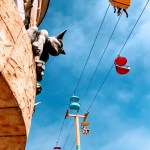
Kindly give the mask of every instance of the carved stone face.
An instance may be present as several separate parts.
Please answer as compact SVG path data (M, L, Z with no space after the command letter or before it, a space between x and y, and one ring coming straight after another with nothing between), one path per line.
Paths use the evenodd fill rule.
M63 49L63 44L61 40L59 40L55 37L49 37L48 40L48 44L50 41L51 47L48 48L50 48L49 51L50 55L57 56L60 54L66 54L64 50Z
M49 37L47 41L47 46L49 47L47 47L49 51L49 54L53 56L58 56L60 54L66 54L64 50L63 49L63 44L62 40L64 35L67 30L65 30L65 31L59 34L58 36L54 37Z

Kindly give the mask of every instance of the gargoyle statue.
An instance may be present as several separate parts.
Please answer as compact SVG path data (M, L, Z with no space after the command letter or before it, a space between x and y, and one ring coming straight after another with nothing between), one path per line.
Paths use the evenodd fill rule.
M48 32L46 30L42 30L38 31L38 28L34 26L32 27L30 27L27 31L31 41L33 51L35 58L36 65L37 81L41 81L43 79L45 67L45 63L47 62L49 58L49 54L53 56L58 56L60 54L66 54L64 50L63 49L63 44L62 40L64 35L67 30L65 30L58 35L59 36L52 37L48 37ZM41 85L39 83L37 86L37 94L41 92L40 91L43 89L39 86Z

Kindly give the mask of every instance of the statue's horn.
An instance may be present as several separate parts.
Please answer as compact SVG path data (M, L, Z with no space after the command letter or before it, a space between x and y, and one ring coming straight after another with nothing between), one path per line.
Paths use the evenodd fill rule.
M55 37L58 39L63 39L63 37L65 33L67 30L65 30L62 32L57 36Z
M66 55L66 52L62 49L61 55L62 54Z

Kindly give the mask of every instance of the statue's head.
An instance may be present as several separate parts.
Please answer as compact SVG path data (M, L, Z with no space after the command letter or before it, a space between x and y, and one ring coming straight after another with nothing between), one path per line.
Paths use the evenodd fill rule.
M53 37L48 37L47 44L47 48L49 52L50 55L54 56L58 56L60 54L66 54L64 50L63 49L63 41L62 40L64 35L67 30L65 30L58 35L59 36Z

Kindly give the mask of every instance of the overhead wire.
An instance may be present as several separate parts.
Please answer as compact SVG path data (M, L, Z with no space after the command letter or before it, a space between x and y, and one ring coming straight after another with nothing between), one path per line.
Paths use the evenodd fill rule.
M95 70L91 79L85 92L83 98L81 102L81 106L82 105L86 95L90 87L93 80L98 69L104 55L106 51L106 49L107 49L111 39L116 29L118 24L121 17L121 15L120 15L115 26L109 39L107 44L106 45L106 46L100 58ZM74 141L74 143L75 143L75 142Z
M97 39L102 27L104 21L110 6L110 2L109 4L106 11L102 21L100 25L97 33L91 48L89 54L87 58L84 66L81 73L79 78L77 82L77 84L75 88L73 93L75 94L80 82L84 72L89 59L95 45Z
M86 90L83 97L82 102L82 104L88 91L91 85L94 78L99 67L101 62L108 47L114 33L120 20L121 16L122 15L120 15L115 26L109 39L107 44L106 45L106 46L100 58L95 70L91 79L90 80L90 81Z
M84 72L89 59L95 45L97 39L102 27L103 23L105 19L110 6L110 2L107 8L101 23L100 25L97 33L93 43L88 56L82 71L80 76L77 82L77 84L73 93L74 94L75 94L80 82ZM62 131L64 125L65 119L64 119L60 130L58 138L56 142L56 144L58 144ZM67 137L67 140L70 134L70 131ZM72 126L71 127L72 129ZM66 141L65 142L66 144Z
M65 119L64 117L63 122L61 126L60 131L58 135L57 141L56 142L56 146L57 146L61 135L64 124L65 120Z
M64 144L62 148L62 150L65 150L65 147L71 133L74 123L74 120L71 125L71 127L68 134Z
M98 36L103 23L105 18L108 11L109 5L103 19L97 34L91 49L85 64L80 76L75 89L73 93L75 94L76 91L80 81L83 75L83 73L86 67L87 63L89 59L94 46ZM110 37L109 42L108 42L106 47L98 64L96 68L96 72L95 70L93 77L92 75L92 81L91 79L89 86L88 84L88 88L87 88L85 93L87 93L88 90L91 84L97 70L101 61L103 56L104 56L106 50L109 44L113 34L114 33L120 19L120 16L115 27ZM95 100L104 84L108 77L114 65L114 63L110 68L107 74L98 90L92 101L87 110L88 111L89 111ZM127 38L127 39L124 44L120 52L119 51L119 56L127 43L132 33L141 17L149 2L149 0L148 0L145 6L137 20L128 37ZM61 129L57 142L58 143L62 130L64 123L65 120L64 119ZM66 145L68 139L73 125L72 125L66 140L64 146ZM73 146L72 147L73 149Z
M127 39L121 49L119 53L119 55L120 55L128 41L131 36L131 35L133 32L137 24L141 17L149 2L149 0L148 0L146 4L145 5L145 6L139 16L132 29L130 33L127 38ZM99 88L97 92L96 93L96 94L93 99L87 110L88 111L89 111L95 100L101 89L109 75L113 67L114 63L113 63L108 72L102 83Z
M95 70L91 79L86 90L82 100L81 105L82 105L85 98L85 96L87 93L90 87L93 80L98 69L104 55L107 49L111 39L116 29L118 24L121 17L121 15L120 15L114 28L111 35L105 48L100 58ZM75 144L75 141L74 142Z
M75 139L72 145L71 150L72 150L75 144Z
M96 98L104 84L108 77L112 69L114 64L113 64L109 70L107 74L99 88L97 92L96 93L96 94L93 99L87 110L89 112L90 109Z
M149 0L148 0L143 9L139 16L132 29L126 40L121 49L119 53L119 55L120 55L128 41L131 36L131 35L133 32L135 28L141 17L147 6L149 2ZM96 93L96 94L91 102L91 103L88 108L88 110L87 108L88 113L93 104L95 100L103 86L107 79L114 65L114 63L113 63L110 68L107 74L99 88L97 92ZM75 143L75 139L71 148L71 150L73 149Z
M135 24L132 30L131 31L131 32L128 37L123 46L120 52L119 51L119 55L120 55L124 48L130 37L137 24L141 17L147 6L149 2L149 0L148 0L146 4L145 5L145 6L142 11Z
M78 81L74 91L73 94L75 94L80 82L84 72L89 59L95 45L97 39L100 32L105 19L109 9L110 5L110 3L109 3L103 18L98 30L98 31L95 38L91 48L88 56L84 66L82 70L81 74ZM66 138L64 146L65 146L70 135L72 127L73 127L73 123L71 126L71 129L69 131L67 138ZM81 104L80 107L82 104L81 102ZM76 115L78 112L77 110L77 112Z

